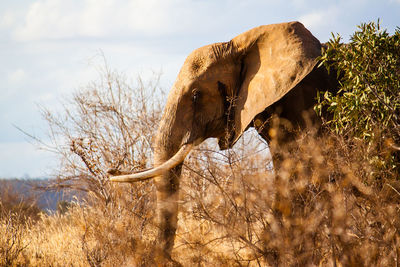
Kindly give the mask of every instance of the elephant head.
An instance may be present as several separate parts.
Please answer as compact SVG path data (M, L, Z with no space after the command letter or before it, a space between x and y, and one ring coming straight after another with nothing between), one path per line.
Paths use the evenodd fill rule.
M299 22L291 22L257 27L235 37L231 41L204 46L192 52L187 58L170 92L159 127L154 147L155 168L141 173L111 177L111 181L124 182L132 182L154 178L157 194L157 224L159 228L159 240L160 248L168 257L172 249L177 223L179 178L183 161L192 148L210 137L218 138L220 149L230 148L250 125L255 116L279 100L300 83L314 68L321 51L321 43Z

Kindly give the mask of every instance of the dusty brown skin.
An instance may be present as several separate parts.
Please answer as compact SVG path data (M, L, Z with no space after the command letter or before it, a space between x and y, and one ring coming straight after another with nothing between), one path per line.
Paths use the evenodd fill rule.
M187 58L170 92L155 141L155 167L161 166L178 152L186 149L178 163L173 161L173 168L168 171L162 168L148 177L154 176L157 193L157 223L159 227L158 245L163 257L169 258L174 244L174 238L177 225L179 181L183 159L187 153L187 145L196 146L208 138L213 137L218 138L220 149L230 148L248 127L253 125L254 118L259 119L256 127L278 111L280 116L284 117L294 125L304 126L302 112L311 109L315 102L316 89L326 87L328 82L328 76L325 70L316 68L317 58L321 52L321 43L299 22L291 22L257 27L242 34L225 43L218 43L202 47L192 52ZM135 178L128 175L123 177L112 177L112 181L135 182ZM262 136L267 139L268 125L260 130ZM144 180L143 176L137 180Z

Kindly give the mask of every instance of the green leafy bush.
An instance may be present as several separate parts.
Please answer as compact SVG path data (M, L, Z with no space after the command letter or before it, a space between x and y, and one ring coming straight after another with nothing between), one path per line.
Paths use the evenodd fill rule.
M375 154L375 160L379 161L379 165L395 169L400 163L400 158L397 154L399 149L400 139L400 96L399 92L400 86L400 27L392 35L381 29L378 21L377 23L372 22L359 26L357 31L352 35L349 44L342 43L340 35L334 35L328 43L321 56L321 62L331 71L337 71L340 87L338 93L324 92L319 93L319 102L316 108L320 115L325 113L321 111L326 110L325 122L328 126L339 134L349 137L363 140L381 156Z

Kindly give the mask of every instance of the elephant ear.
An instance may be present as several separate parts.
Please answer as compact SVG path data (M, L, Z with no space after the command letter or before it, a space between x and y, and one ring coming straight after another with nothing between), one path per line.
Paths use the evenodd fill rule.
M234 116L235 126L235 134L230 138L232 146L246 129L255 116L272 104L280 99L300 82L307 74L311 72L317 62L317 58L321 52L321 46L319 41L299 22L291 22L257 27L234 38L232 41L235 51L242 61L242 74L240 79Z

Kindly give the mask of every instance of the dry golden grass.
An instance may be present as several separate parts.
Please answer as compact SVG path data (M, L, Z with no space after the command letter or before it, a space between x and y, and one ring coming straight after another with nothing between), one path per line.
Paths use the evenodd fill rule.
M10 247L9 252L0 250L4 256L8 255L13 259L6 263L1 262L0 266L125 266L135 266L141 262L145 265L152 257L145 258L147 251L151 253L150 239L153 231L150 216L145 214L136 215L134 211L136 207L120 201L106 206L99 201L95 203L74 204L63 214L57 213L53 215L42 214L36 222L17 223L14 219L15 215L4 217L0 224L0 235L5 238L0 240L0 247ZM13 239L18 240L11 245ZM10 219L14 224L7 223ZM121 196L121 200L126 199Z
M245 140L232 151L222 153L214 150L212 145L206 143L190 156L182 177L181 204L178 229L173 257L185 266L395 266L399 264L400 236L398 230L400 226L400 202L399 183L389 172L381 170L374 165L363 160L372 151L355 142L349 143L335 136L315 137L311 134L304 134L299 139L280 150L280 161L271 172L268 155L253 153L259 141ZM145 202L133 197L144 184L113 186L114 200L107 203L94 197L84 204L74 204L65 214L43 215L35 222L29 220L11 225L9 221L16 215L3 217L0 224L0 247L10 247L10 240L15 239L13 259L9 263L1 262L2 266L150 266L155 264L153 257L155 227L152 223L154 196L147 197ZM1 250L2 256L8 253Z

